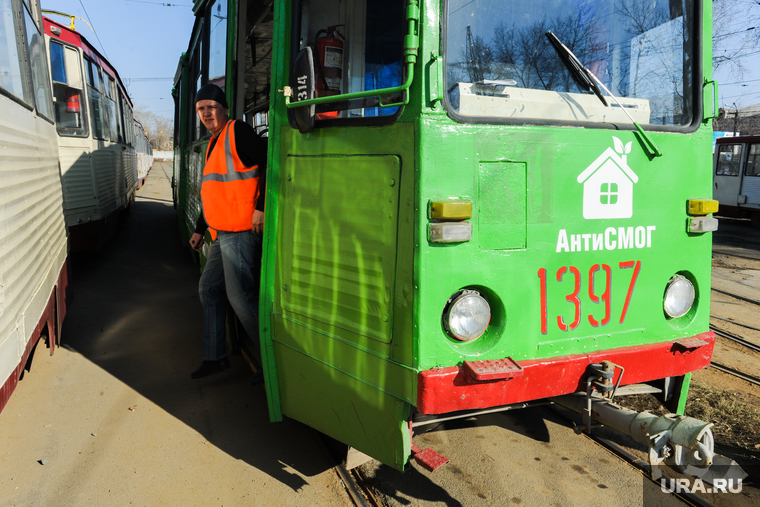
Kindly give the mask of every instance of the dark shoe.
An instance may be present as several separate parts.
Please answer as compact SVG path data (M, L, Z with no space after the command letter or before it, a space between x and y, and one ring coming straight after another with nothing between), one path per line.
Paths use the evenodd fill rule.
M229 358L225 357L219 360L211 361L204 360L200 367L195 371L191 373L191 379L200 379L214 374L223 372L225 370L230 368Z
M262 371L259 371L249 378L249 384L252 385L256 385L260 384L264 382L264 376Z

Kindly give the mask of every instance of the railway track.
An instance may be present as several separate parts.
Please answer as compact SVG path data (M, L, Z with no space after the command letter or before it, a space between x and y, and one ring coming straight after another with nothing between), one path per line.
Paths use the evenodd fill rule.
M669 478L663 478L666 482L663 484L655 480L651 479L651 468L648 462L632 454L615 443L608 439L596 434L592 430L591 434L582 433L582 436L589 439L608 450L619 458L640 471L652 482L659 487L665 487L672 491L671 495L678 498L687 505L694 507L713 507L713 504L695 494L675 487L674 481ZM555 406L551 405L547 405L542 408L567 425L574 428L582 424L580 418L576 418L576 414L562 410Z
M760 305L760 301L750 298L719 289L712 287L711 290L737 299L757 305Z
M747 374L739 371L714 362L709 365L713 368L738 378L754 384L760 386L760 379L756 377Z
M327 455L329 460L333 464L333 468L341 481L356 507L380 507L379 503L375 497L372 491L367 485L364 477L358 468L348 470L340 456L340 452L337 448L336 442L325 435L315 430L314 432L323 449Z
M729 340L753 351L760 352L760 346L732 333L722 330L711 325L710 328L716 335ZM720 364L713 361L710 366L722 372L733 376L756 385L760 386L760 378L748 374ZM736 321L712 315L709 317L735 324L749 329L760 330L756 327Z

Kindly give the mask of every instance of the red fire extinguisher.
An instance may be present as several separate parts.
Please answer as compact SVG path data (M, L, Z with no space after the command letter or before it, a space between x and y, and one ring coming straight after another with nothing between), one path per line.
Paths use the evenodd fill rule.
M68 97L66 103L66 112L71 113L77 113L81 112L81 110L78 91L70 90L66 93L68 93Z
M316 97L339 95L342 91L343 52L345 37L336 28L346 25L335 25L319 31L315 36L318 56L316 83ZM327 119L338 118L338 111L317 114L317 119Z

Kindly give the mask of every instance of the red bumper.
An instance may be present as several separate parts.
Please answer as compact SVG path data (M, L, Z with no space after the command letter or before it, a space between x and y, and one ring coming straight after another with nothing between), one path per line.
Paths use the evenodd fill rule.
M585 374L587 365L607 360L625 368L622 385L638 383L674 376L678 376L704 368L710 364L715 341L714 333L706 332L692 338L647 345L604 350L591 353L562 356L546 359L518 361L524 374L507 380L476 381L463 366L432 369L420 372L418 378L417 410L423 414L439 414L462 410L487 408L572 393L585 390ZM702 343L694 348L694 338L700 339L695 343Z

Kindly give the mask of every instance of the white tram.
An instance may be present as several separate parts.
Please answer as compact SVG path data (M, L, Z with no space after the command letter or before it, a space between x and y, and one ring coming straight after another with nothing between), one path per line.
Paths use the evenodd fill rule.
M65 313L68 289L67 245L54 110L48 73L47 51L44 42L39 0L0 0L0 411L5 407L40 336L45 335L52 354L57 343Z
M52 80L53 102L58 139L66 221L70 234L72 251L96 250L115 234L120 213L133 203L138 177L137 170L136 139L131 102L117 72L101 54L82 36L74 30L43 16L45 36L50 54L50 75Z
M138 189L142 187L152 167L153 161L154 160L152 147L141 123L136 118L134 122L136 145L135 147L137 159Z
M750 217L754 227L760 228L760 136L742 136L717 139L714 157L714 181L713 198L719 201L719 215L742 218Z

